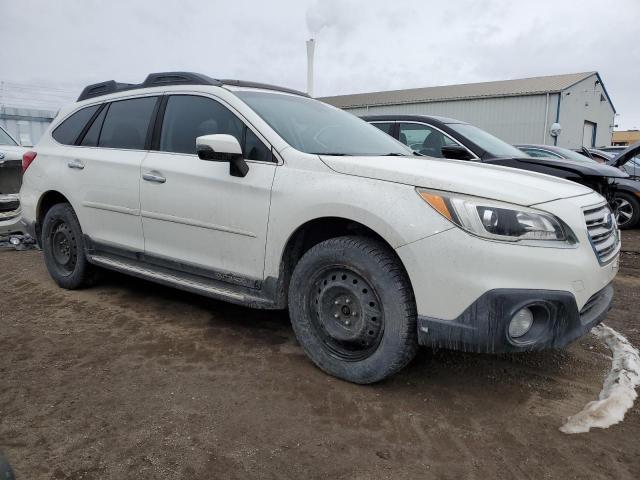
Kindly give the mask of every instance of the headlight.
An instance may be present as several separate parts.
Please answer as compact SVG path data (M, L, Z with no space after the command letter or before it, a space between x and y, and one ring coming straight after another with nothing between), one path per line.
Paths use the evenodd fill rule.
M550 246L549 242L555 242L553 246L572 245L577 243L576 237L568 226L554 215L526 207L504 203L486 199L445 192L427 190L418 188L417 192L427 203L443 216L459 227L475 235L488 239L513 242L523 242Z

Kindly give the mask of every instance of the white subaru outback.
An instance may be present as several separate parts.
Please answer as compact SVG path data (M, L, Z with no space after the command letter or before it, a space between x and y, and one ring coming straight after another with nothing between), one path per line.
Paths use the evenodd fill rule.
M412 359L419 344L481 352L514 352L566 346L601 321L609 310L613 294L611 282L618 268L619 232L604 198L587 187L553 177L507 168L417 156L383 132L352 115L288 89L241 81L217 80L190 72L151 73L142 84L102 83L86 87L76 103L61 111L34 151L24 155L21 197L25 226L43 248L46 265L53 279L63 288L74 289L92 284L101 267L254 308L288 309L295 334L311 361L328 373L356 383L374 383L398 371Z

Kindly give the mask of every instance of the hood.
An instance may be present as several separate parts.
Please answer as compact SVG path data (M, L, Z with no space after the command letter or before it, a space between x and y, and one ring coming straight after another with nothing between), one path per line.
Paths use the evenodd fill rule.
M619 167L623 165L628 161L638 155L640 155L640 141L639 141L629 147L621 152L611 160L608 164L613 167Z
M369 157L329 156L321 155L321 159L330 168L339 173L382 180L438 190L454 192L527 206L559 199L592 193L591 189L576 183L547 175L510 168L466 161L444 160L427 157L395 157L379 156Z
M579 176L588 177L628 178L626 173L612 166L602 164L585 157L585 161L578 161L578 160L541 157L522 157L513 159L523 164L542 165L548 166L560 170L573 173Z

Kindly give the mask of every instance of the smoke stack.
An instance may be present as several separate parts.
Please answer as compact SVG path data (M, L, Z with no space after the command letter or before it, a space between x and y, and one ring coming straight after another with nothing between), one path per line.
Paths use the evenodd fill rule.
M313 97L314 69L314 58L315 40L312 38L306 41L307 53L307 92L309 96Z

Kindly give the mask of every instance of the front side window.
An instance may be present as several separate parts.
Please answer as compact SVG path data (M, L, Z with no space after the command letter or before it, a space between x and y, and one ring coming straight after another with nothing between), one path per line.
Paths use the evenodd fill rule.
M83 130L87 123L98 109L100 105L95 105L86 107L74 113L61 123L52 133L53 138L58 142L65 145L74 145L80 134Z
M125 100L115 101L110 104L103 123L98 143L98 147L141 150L145 149L145 145L150 122L154 109L158 97L145 97Z
M177 95L169 97L164 115L160 139L160 151L189 154L196 154L196 137L213 134L228 134L234 136L242 147L243 154L246 159L266 161L271 161L271 152L257 136L236 116L232 112L215 100L205 97L189 95Z
M351 114L316 100L302 96L260 91L238 91L233 92L262 118L282 139L295 149L306 153L324 155L348 155L352 156L369 155L412 155L411 151L378 128Z
M440 131L426 124L410 123L401 123L399 127L399 140L403 143L407 145L413 150L425 155L438 158L445 158L441 150L443 146L457 145L457 143Z
M0 145L15 146L17 146L17 144L8 133L3 130L5 129L0 128Z

